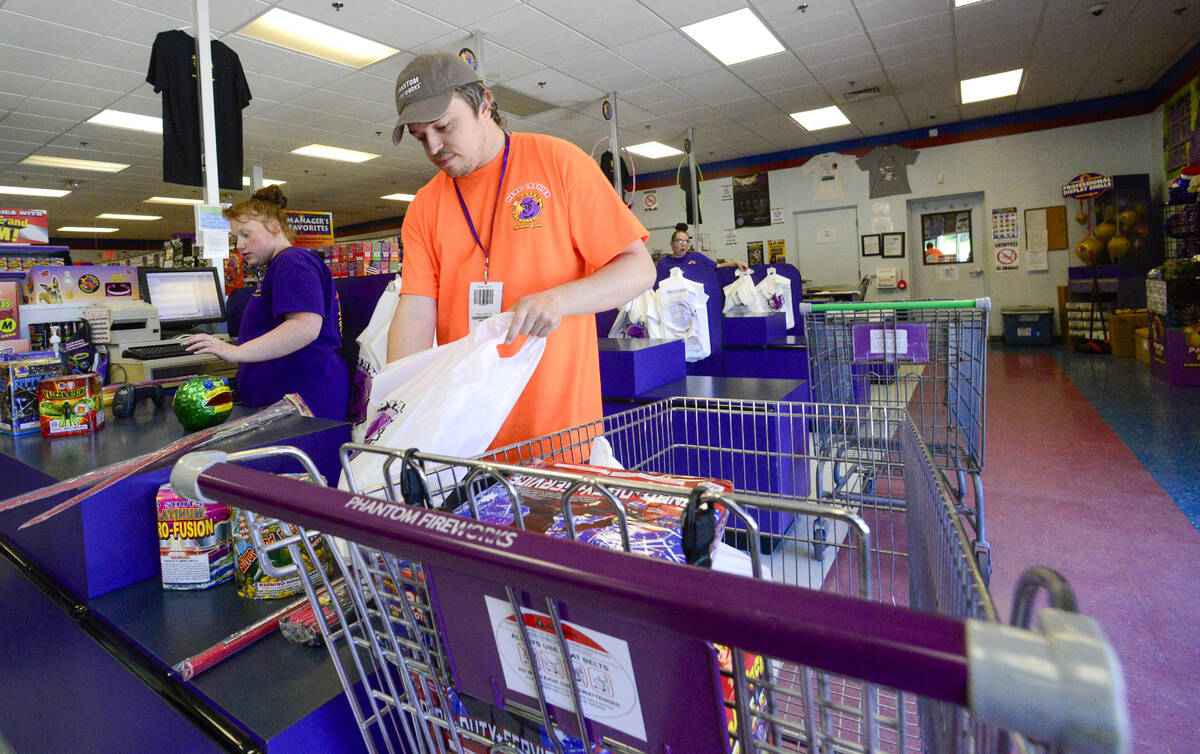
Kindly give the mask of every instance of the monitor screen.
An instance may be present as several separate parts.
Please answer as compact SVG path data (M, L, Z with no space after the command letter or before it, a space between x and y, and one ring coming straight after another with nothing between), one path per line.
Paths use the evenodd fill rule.
M214 268L139 268L139 283L144 300L154 305L158 312L160 323L164 330L180 330L195 325L225 321L226 315L225 302L217 272Z

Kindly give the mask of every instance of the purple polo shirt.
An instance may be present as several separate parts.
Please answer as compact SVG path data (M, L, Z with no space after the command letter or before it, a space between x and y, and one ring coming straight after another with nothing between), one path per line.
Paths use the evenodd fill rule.
M339 352L341 344L341 310L333 280L326 265L311 250L293 246L280 251L268 265L261 280L246 306L239 334L239 342L246 342L260 336L281 324L285 314L292 312L310 312L322 315L323 321L319 335L313 342L290 354L263 362L240 364L237 374L237 389L241 402L248 407L263 407L278 401L285 393L299 393L316 417L342 421L346 418L349 389L348 369Z
M670 270L675 267L685 267L689 265L699 265L706 266L715 271L718 264L706 255L697 251L691 250L686 253L683 257L677 258L669 254L659 259L657 264L660 278L663 278L670 274Z

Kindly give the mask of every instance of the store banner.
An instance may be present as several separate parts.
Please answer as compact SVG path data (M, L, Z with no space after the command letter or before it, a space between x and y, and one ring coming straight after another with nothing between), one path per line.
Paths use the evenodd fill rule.
M319 248L333 245L332 212L311 212L286 210L285 213L296 235L293 245L309 248Z
M25 244L49 244L47 211L35 209L12 209L0 208L0 243Z

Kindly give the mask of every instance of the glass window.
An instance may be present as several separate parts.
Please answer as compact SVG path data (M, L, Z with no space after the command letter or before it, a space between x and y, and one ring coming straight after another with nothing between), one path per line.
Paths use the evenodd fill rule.
M972 229L971 214L969 210L923 214L921 218L922 230L922 257L924 264L968 263L973 261L971 234Z

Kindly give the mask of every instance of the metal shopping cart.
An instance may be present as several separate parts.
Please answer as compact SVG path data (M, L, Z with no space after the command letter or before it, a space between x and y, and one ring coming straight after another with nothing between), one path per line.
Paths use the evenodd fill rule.
M986 420L986 360L990 299L800 305L808 351L810 397L817 402L867 404L908 408L939 469L952 476L952 489L958 508L974 531L973 545L986 582L990 576L991 556L986 534L982 478Z
M1127 751L1128 729L1119 666L1094 622L1068 610L1042 609L1039 631L1000 624L952 497L910 415L893 407L672 399L605 418L602 438L630 472L573 473L571 465L601 458L596 426L578 427L471 460L356 445L342 447L344 470L352 452L379 453L386 457L379 496L364 495L351 474L346 492L272 477L229 463L282 449L188 455L175 467L171 483L184 495L238 506L299 525L295 536L268 546L288 548L293 562L308 562L306 588L313 604L344 575L350 605L329 601L319 625L370 751L439 752L864 752L1041 751L1024 736L1072 751ZM636 549L637 531L625 515L630 494L681 502L679 533L688 560L712 558L709 570L576 542L601 528L620 549ZM543 512L520 490L540 490L561 503L558 537L529 532ZM331 572L319 571L307 537L314 529L344 539ZM636 478L640 472L701 476L731 482L737 493ZM812 550L811 522L819 517L834 524L821 559ZM498 499L509 501L509 526L484 520ZM727 514L723 533L712 522Z

